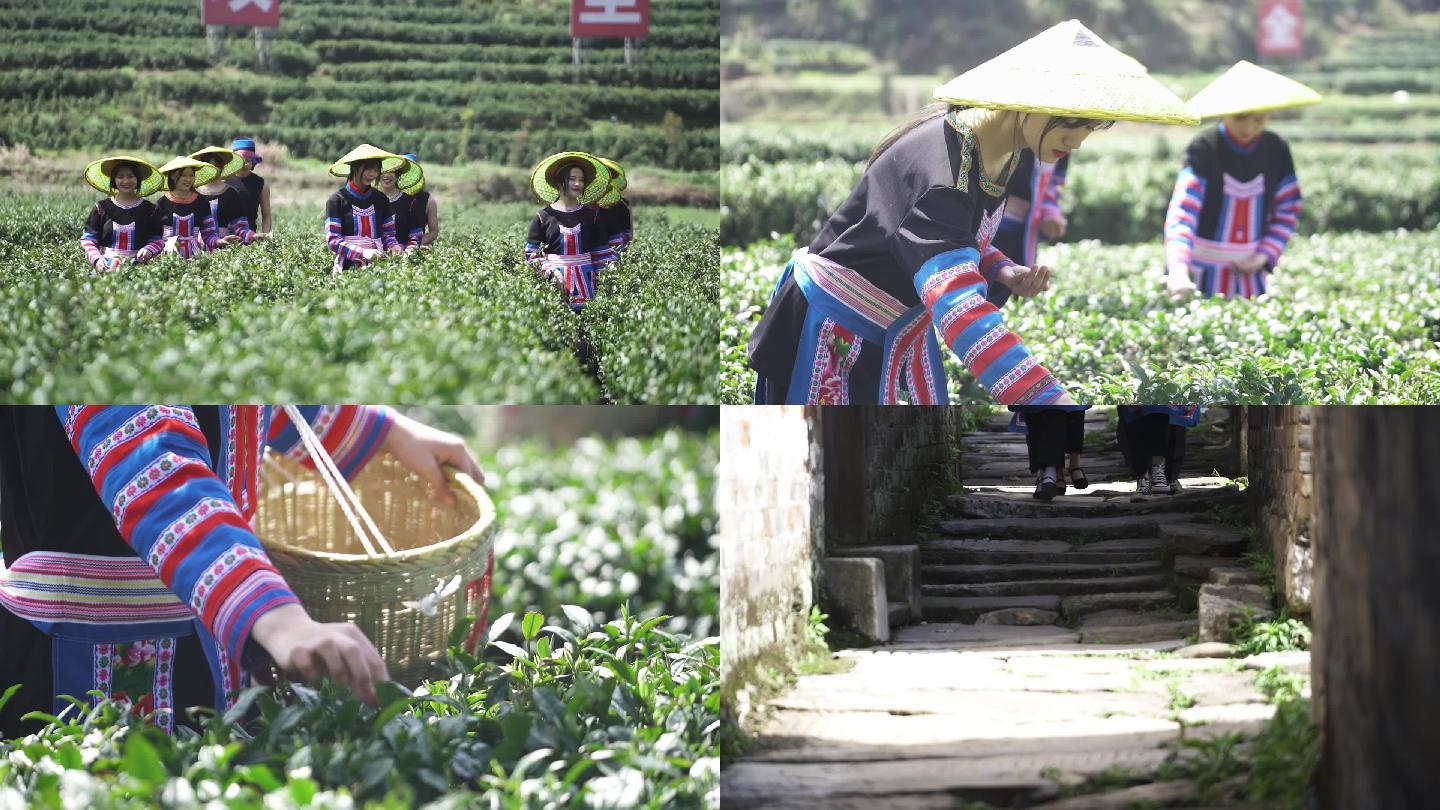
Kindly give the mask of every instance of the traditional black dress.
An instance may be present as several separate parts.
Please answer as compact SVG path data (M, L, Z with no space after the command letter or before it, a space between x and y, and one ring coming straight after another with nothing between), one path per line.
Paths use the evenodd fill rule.
M407 195L409 208L408 217L408 232L404 240L409 246L420 246L428 224L428 204L431 198L428 191L423 189L414 195Z
M112 267L121 260L144 262L158 254L164 249L164 232L156 205L142 198L129 206L122 205L113 198L105 198L96 203L87 219L80 243L88 262L98 269Z
M327 247L336 254L333 269L337 272L365 264L364 250L387 250L398 246L394 216L389 201L384 194L373 188L362 191L348 181L327 200L325 230Z
M1044 220L1066 221L1059 204L1061 191L1068 169L1068 154L1054 163L1039 162L1029 149L1023 151L1007 186L1008 192L1004 214L993 242L1001 252L1027 267L1034 267L1039 237L1039 223ZM987 297L998 307L1003 307L1010 295L1010 290L1004 285L992 285Z
M631 211L627 201L622 199L607 207L597 207L596 212L600 230L606 237L605 255L601 263L608 264L618 260L633 239L633 228Z
M128 698L169 731L177 710L200 704L224 711L247 681L243 663L255 621L267 611L298 600L266 556L250 526L258 502L260 455L265 445L302 459L300 436L282 411L259 406L34 406L0 408L0 527L5 565L0 585L0 684L24 686L0 712L0 739L33 732L40 724L19 721L30 711L57 712L66 705L57 695L83 696L93 688L112 698ZM387 410L358 406L307 406L301 410L345 476L354 476L380 446L394 419Z
M232 177L227 182L240 185L243 192L244 213L252 229L258 229L260 225L260 205L261 197L265 184L264 178L253 172L243 177Z
M249 216L248 211L250 207L246 192L227 183L224 191L214 196L201 194L209 203L211 213L215 220L219 237L223 238L231 234L240 236L243 244L251 244L254 239L253 221ZM258 207L258 200L254 205Z
M1013 263L991 244L1004 208L1004 190L982 181L974 133L953 113L917 125L882 154L807 249L798 251L782 275L766 312L749 342L750 367L759 372L757 403L844 404L913 402L919 405L949 401L935 331L998 402L1009 404L1049 404L1064 394L1058 382L1005 326L998 309L985 298L1000 269Z
M162 224L166 252L171 252L188 259L205 252L212 252L217 248L219 235L209 198L192 191L191 200L184 202L177 201L168 194L164 195L157 204L159 217Z
M550 205L540 210L531 224L525 248L525 259L541 276L562 281L571 308L578 312L595 294L595 281L599 266L593 253L606 245L605 235L600 226L594 209L583 206L574 211L561 211Z
M1268 130L1248 146L1240 144L1226 130L1223 123L1198 135L1188 146L1167 213L1164 233L1167 267L1182 268L1191 275L1200 293L1207 296L1254 297L1267 292L1267 274L1273 271L1297 225L1302 199L1289 149L1281 137ZM1233 264L1257 252L1268 257L1263 270L1248 275L1235 270Z

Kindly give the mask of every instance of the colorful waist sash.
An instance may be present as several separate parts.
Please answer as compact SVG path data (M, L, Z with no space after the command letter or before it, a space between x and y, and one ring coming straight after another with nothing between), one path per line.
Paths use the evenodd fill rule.
M115 248L112 247L103 249L102 256L108 259L115 259L119 258L126 259L134 259L138 254L138 250L131 250Z
M53 711L58 714L70 704L59 695L81 697L94 689L109 697L126 697L147 713L153 712L158 726L173 732L174 716L173 662L178 639L197 634L211 671L217 710L223 712L233 703L233 694L248 683L248 675L223 650L186 605L159 579L153 568L140 559L35 550L20 557L11 568L0 570L0 608L24 619L51 638L54 700Z
M810 305L787 395L790 404L850 404L849 374L866 340L882 348L882 371L874 400L880 404L899 404L901 390L909 391L911 404L948 404L948 393L939 347L928 311L922 303L908 307L852 270L809 253L808 248L797 249L781 277L777 290L792 274ZM802 361L813 358L808 366Z
M1222 267L1232 265L1255 253L1260 244L1258 240L1246 243L1229 243L1194 237L1191 252L1191 263L1203 263Z
M551 277L560 277L563 281L571 308L578 311L595 296L595 277L597 270L593 256L589 252L574 255L546 254L544 260L544 268Z

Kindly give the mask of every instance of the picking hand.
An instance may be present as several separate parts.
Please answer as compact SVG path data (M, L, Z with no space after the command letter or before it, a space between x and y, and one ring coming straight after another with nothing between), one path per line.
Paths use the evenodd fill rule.
M1041 220L1038 227L1041 236L1050 241L1057 241L1065 236L1066 230L1066 221L1059 219L1051 218Z
M1268 258L1263 253L1256 252L1234 264L1235 269L1244 274L1250 275L1263 269L1267 262Z
M1033 297L1044 291L1049 289L1049 280L1052 270L1047 266L1039 266L1032 268L1014 265L1001 268L997 274L997 282L1001 283L1010 288L1013 293L1022 297Z
M1173 298L1180 300L1186 299L1197 292L1197 287L1185 268L1178 267L1170 270L1167 275L1166 286L1166 292Z
M299 604L287 604L269 611L256 620L252 632L253 637L271 656L282 671L297 673L306 680L327 676L354 692L361 700L372 707L379 707L375 684L390 679L386 665L371 642L356 625L348 623L323 623L314 621Z

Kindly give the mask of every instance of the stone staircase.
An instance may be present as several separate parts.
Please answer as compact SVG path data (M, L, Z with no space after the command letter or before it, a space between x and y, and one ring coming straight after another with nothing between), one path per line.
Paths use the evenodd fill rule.
M919 544L921 613L926 622L1016 625L1064 625L1078 632L1081 643L1137 643L1185 637L1197 631L1196 593L1216 569L1235 569L1247 543L1242 535L1219 521L1218 511L1243 507L1243 494L1212 475L1181 474L1186 489L1178 495L1138 496L1114 441L1113 410L1095 409L1087 413L1087 452L1081 459L1092 485L1085 491L1072 490L1048 503L1034 500L1023 435L1006 431L1009 414L997 414L979 431L963 436L965 493L948 498L949 517L940 523L938 536ZM1192 432L1184 473L1229 472L1228 429L1222 412Z

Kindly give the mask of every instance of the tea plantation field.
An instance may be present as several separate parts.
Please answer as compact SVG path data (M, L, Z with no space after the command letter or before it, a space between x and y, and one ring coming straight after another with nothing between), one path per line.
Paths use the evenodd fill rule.
M277 241L231 248L188 262L166 258L100 275L86 265L77 244L82 222L94 195L15 192L0 213L0 399L14 402L111 401L374 401L408 403L694 403L715 402L716 303L719 256L713 212L679 208L636 208L636 240L619 268L603 277L596 302L578 317L521 262L524 236L535 207L524 204L446 204L441 212L444 235L432 249L331 277L331 258L320 237L321 210L295 206L277 209ZM599 377L584 372L574 350L583 333L598 353Z
M1079 401L1102 403L1142 402L1265 403L1440 403L1440 233L1396 231L1387 233L1316 234L1296 237L1272 278L1273 294L1255 301L1195 300L1177 304L1163 294L1163 247L1157 242L1110 246L1093 241L1042 247L1040 261L1055 267L1051 290L1032 300L1012 299L1003 310L1008 324ZM722 263L722 398L727 403L749 402L755 376L745 368L745 343L793 246L792 241L762 242L725 254ZM952 402L986 402L990 400L947 352Z

